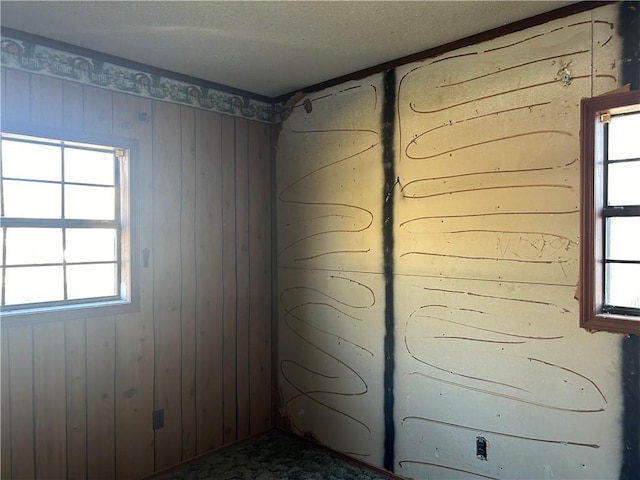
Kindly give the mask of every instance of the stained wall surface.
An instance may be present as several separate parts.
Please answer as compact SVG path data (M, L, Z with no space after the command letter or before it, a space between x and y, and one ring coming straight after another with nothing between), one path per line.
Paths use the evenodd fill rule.
M620 366L620 335L588 333L578 327L579 179L579 100L618 88L621 41L616 32L618 5L609 5L395 69L394 75L378 75L313 94L300 101L282 127L278 143L277 176L280 413L293 431L381 467L392 449L392 470L410 478L618 478L622 459L622 400ZM383 104L389 97L382 84L395 76L393 114L384 118L393 125L392 158L396 182L384 183ZM488 443L487 461L476 458L476 436L484 436ZM385 323L392 323L393 354L385 359ZM390 281L394 295L392 319L385 304ZM385 275L385 250L391 254L392 275ZM384 376L392 376L392 392L383 392ZM382 235L386 222L392 222L391 235ZM392 215L383 216L384 205L392 203Z
M138 262L140 287L140 310L123 315L46 319L39 323L2 318L2 429L1 478L67 478L80 479L139 478L270 428L271 354L271 313L270 126L199 109L147 99L8 68L2 68L2 124L16 126L25 134L58 131L133 138L138 142L139 154L134 160L139 182L132 189L138 202ZM164 428L152 430L152 411L164 410Z

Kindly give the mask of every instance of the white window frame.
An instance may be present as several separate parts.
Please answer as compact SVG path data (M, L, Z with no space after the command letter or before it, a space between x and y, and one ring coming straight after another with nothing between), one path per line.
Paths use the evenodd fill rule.
M105 297L29 304L0 306L2 313L2 324L20 324L63 319L113 315L127 313L139 310L138 274L136 255L137 247L135 186L136 174L135 166L138 150L137 141L128 138L67 132L48 129L2 128L2 136L22 140L49 141L54 144L113 151L117 158L118 164L115 181L116 195L114 206L117 210L116 219L110 224L118 230L117 249L117 257L118 283L116 295ZM3 216L0 234L4 235L7 228L18 226L65 228L77 226L88 228L97 228L109 225L109 221L50 219L23 219L7 218ZM3 276L5 269L3 264L2 271Z

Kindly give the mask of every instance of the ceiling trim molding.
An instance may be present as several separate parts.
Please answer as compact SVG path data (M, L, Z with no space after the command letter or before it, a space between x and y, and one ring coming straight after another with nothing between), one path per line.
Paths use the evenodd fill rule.
M2 67L25 71L76 82L109 90L157 100L180 104L270 124L274 122L272 103L271 99L237 89L229 88L184 75L133 62L127 60L3 27L0 33L1 57L0 63Z
M315 92L351 81L358 80L401 66L441 55L458 49L490 40L555 20L587 11L612 3L621 3L620 0L610 0L598 1L586 0L537 15L458 40L439 46L412 54L384 63L357 71L291 92L279 96L272 99L275 105L283 105L290 98L297 94Z

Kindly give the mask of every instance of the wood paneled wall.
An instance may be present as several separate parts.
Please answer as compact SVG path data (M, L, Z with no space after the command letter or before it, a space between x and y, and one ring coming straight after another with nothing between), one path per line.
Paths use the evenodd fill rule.
M145 99L10 69L2 69L2 121L6 122L135 138L140 142L138 200L140 311L131 314L26 324L2 324L1 351L2 381L2 478L139 478L271 427L271 207L270 126L188 107ZM164 428L152 430L152 411L164 409ZM148 265L142 265L146 251L149 257Z

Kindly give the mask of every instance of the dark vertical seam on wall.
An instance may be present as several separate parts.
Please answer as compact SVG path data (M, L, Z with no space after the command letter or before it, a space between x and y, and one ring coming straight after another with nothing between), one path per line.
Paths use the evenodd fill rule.
M151 418L153 429L153 471L157 471L157 451L158 439L157 430L153 424L153 416L158 407L157 398L157 384L158 378L156 332L155 297L155 267L154 269L151 288L154 293L151 305L153 332L153 349L154 353L153 366L153 375L152 373L153 383L152 394L153 396ZM150 181L152 185L152 202L150 214L151 216L151 247L152 263L155 250L156 229L155 214L155 196L156 188L154 176L154 172L152 170ZM152 122L151 131L151 139L152 159L154 158L156 134L155 126ZM157 110L155 102L151 102L152 119L156 119Z
M237 163L238 159L237 148L237 119L233 118L233 159L234 181L233 179L234 191L233 229L234 239L234 257L235 285L234 289L235 293L234 306L235 325L234 336L234 350L235 354L234 369L234 380L235 390L234 394L235 404L235 436L234 440L238 441L239 433L239 423L238 384L239 386L238 377L238 309L238 237L237 233L238 215L238 206Z
M634 1L632 2L626 1L619 5L618 32L622 40L622 84L631 84L631 90L636 90L640 88L640 1Z
M252 242L251 233L251 203L252 199L251 192L251 166L253 165L250 147L253 139L252 130L252 126L247 121L247 216L247 237L248 241L247 248L247 265L248 279L247 338L246 340L247 344L247 398L249 407L248 412L248 424L249 436L252 432L251 415L252 410L251 395L252 375L251 360L252 356L251 347L251 319L252 309L251 298L252 300L251 249Z
M198 169L199 165L198 160L197 140L198 128L198 116L196 111L192 111L191 114L193 118L193 133L191 136L191 141L190 152L193 157L193 175L192 182L194 203L193 204L193 229L192 233L193 243L193 269L194 281L193 285L194 293L193 307L194 317L193 340L194 351L193 358L193 373L192 377L193 399L192 403L194 410L194 428L193 432L194 438L194 455L198 455L198 424L199 407L198 400L198 317L197 313L198 299L198 278L197 271L198 265L197 250L197 213L198 193L197 189L198 181Z
M383 80L382 132L384 186L382 194L383 206L383 248L385 291L385 325L384 348L384 468L389 471L394 472L394 450L395 440L394 407L395 334L394 329L394 266L393 257L394 251L393 218L394 197L392 191L396 181L394 165L395 104L396 100L396 82L395 69L385 72Z
M36 459L37 445L37 432L36 425L37 419L36 414L35 395L36 391L35 386L35 329L32 324L30 327L31 331L31 373L32 403L32 441L33 449L32 458L34 477L36 480L38 477L38 467Z
M622 464L620 472L620 480L630 480L640 478L640 379L639 375L640 365L640 336L627 336L622 339L621 352L621 377L623 397L622 432L623 441ZM619 5L618 33L622 41L622 69L621 84L630 84L632 90L640 89L640 2L624 2Z
M184 368L184 318L183 314L184 308L184 283L183 246L182 240L184 208L184 158L183 153L184 149L183 126L182 118L183 114L183 110L181 106L179 110L180 128L180 144L181 148L180 155L180 216L179 221L180 243L179 249L180 263L180 298L181 302L180 317L180 407L180 422L182 427L180 434L180 457L184 462L184 404L183 400L184 392L184 378L183 374Z
M226 312L225 269L225 263L224 259L225 251L225 216L224 195L225 191L224 182L225 161L224 154L224 119L220 116L219 136L220 140L219 149L219 155L220 161L218 177L222 180L219 190L220 210L220 239L221 251L219 279L220 278L222 300L221 323L221 329L220 333L222 341L222 346L220 356L221 373L219 382L221 395L222 411L222 420L220 423L221 445L225 445L225 429L226 413L228 406L225 401L225 394L226 356L227 350L225 346Z

